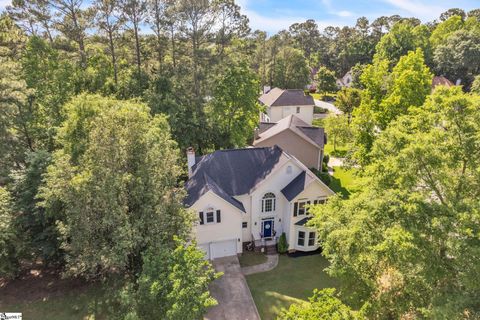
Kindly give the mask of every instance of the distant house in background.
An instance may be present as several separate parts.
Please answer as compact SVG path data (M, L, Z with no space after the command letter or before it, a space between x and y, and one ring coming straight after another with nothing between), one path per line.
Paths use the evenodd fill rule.
M439 85L445 86L449 88L455 85L449 80L443 76L434 76L432 80L432 90L436 88L434 87L441 86Z
M277 122L290 115L294 114L308 124L312 124L313 119L314 99L309 95L304 93L303 89L284 89L274 88L260 96L259 101L262 105L266 107L265 113L261 113L260 118L260 122Z
M348 88L352 86L353 78L352 74L349 70L343 77L336 80L336 83L339 89L346 87Z
M288 153L292 155L309 168L321 169L324 151L325 135L323 128L313 127L294 115L290 115L276 123L262 122L255 134L255 139L253 143L254 147L272 147L276 145Z

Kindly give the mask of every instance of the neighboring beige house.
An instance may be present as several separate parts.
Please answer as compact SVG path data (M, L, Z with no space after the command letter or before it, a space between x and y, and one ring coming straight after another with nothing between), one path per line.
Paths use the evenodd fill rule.
M261 95L259 99L260 103L266 108L265 113L261 113L260 118L260 122L277 122L286 117L292 114L294 114L300 118L305 122L312 125L314 107L315 103L311 95L305 94L303 89L284 89L274 88L269 91Z
M343 77L336 80L337 87L340 89L345 88L349 88L352 86L353 78L351 71L348 71Z
M313 251L319 248L316 230L305 225L311 217L306 207L310 204L321 204L334 193L305 166L293 156L284 151L278 146L271 147L222 150L197 158L191 148L187 153L190 176L185 186L187 194L184 204L195 212L198 222L193 229L199 247L205 252L207 259L212 259L240 254L247 243L254 242L257 250L274 250L279 237L284 231L286 235L289 251Z
M438 86L445 86L448 88L454 86L454 83L447 79L446 77L442 76L434 76L432 80L432 91Z
M275 123L262 122L257 130L255 134L255 138L253 145L257 147L267 147L277 145L285 151L295 157L309 168L320 169L322 165L325 140L325 134L323 128L314 127L308 124L295 115L290 115Z

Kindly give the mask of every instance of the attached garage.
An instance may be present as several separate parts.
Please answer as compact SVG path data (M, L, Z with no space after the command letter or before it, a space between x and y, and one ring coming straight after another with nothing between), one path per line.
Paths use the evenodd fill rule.
M208 244L200 244L198 245L201 250L205 252L206 258L212 260L218 258L229 256L233 256L237 254L237 242L235 238L231 240L221 241L216 242L212 242Z

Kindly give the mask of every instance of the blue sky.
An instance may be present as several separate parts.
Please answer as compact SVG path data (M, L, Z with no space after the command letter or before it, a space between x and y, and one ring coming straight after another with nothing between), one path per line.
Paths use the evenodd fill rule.
M249 17L251 29L261 29L273 33L286 28L293 23L313 19L317 22L320 28L331 25L336 26L353 25L358 17L365 16L371 21L380 16L397 14L410 17L414 16L425 22L434 20L443 12L450 8L458 7L467 11L476 8L480 8L480 0L297 0L293 1L285 0L239 0L235 1L242 7L242 12Z
M480 0L294 0L235 0L241 7L243 13L249 17L251 28L264 30L272 34L282 29L288 28L291 24L313 18L321 28L331 25L336 26L353 25L358 17L365 16L370 20L380 16L397 14L404 16L420 18L423 22L432 21L449 8L458 7L467 11L476 8L480 8ZM10 0L0 0L0 10L12 2Z

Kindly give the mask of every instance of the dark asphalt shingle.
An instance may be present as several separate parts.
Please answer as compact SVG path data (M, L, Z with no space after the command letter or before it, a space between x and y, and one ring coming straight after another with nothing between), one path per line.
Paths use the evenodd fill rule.
M312 96L305 94L302 89L287 89L283 90L278 88L274 88L267 93L260 96L259 101L266 106L270 107L273 106L297 106L314 105L314 100Z
M306 223L313 217L306 217L302 219L295 223L295 225L302 226L306 225Z
M235 204L232 201L238 202L233 196L243 195L249 192L254 186L265 178L273 169L280 159L283 151L277 146L272 147L236 149L216 151L212 153L199 158L199 162L192 167L193 172L191 177L186 184L187 196L184 203L188 206L193 205L202 195L211 190L233 205L239 208L239 203ZM242 210L245 211L242 204Z
M292 180L288 185L281 190L282 194L286 197L289 202L293 199L304 190L305 186L305 182L306 172L302 171L299 175Z

